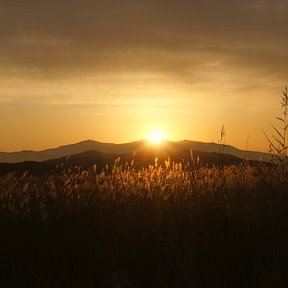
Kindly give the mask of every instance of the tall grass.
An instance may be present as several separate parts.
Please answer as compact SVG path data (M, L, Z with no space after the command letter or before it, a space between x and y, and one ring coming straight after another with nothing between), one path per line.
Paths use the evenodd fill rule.
M288 219L288 195L281 184L285 181L277 166L262 164L251 166L246 163L238 166L211 167L184 167L182 163L171 163L167 160L161 167L157 162L147 168L137 169L132 165L121 166L118 159L111 172L99 171L94 167L86 171L79 168L66 172L62 175L40 176L32 176L26 173L21 178L12 173L0 178L1 259L3 279L11 287L112 287L111 280L115 272L125 270L130 276L136 287L286 287L287 282L286 263L288 255L287 243Z
M269 149L276 163L282 167L282 171L288 178L288 90L286 85L282 93L281 102L280 102L282 110L282 115L276 118L280 124L279 128L272 124L273 130L277 135L272 135L272 139L264 132L269 144Z

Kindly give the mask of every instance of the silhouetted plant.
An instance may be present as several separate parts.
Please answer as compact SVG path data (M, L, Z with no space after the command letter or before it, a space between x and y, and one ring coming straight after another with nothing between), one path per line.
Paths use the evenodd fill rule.
M281 122L281 126L277 128L272 123L272 126L275 133L276 131L276 136L272 135L273 140L269 137L267 135L264 130L263 132L269 143L269 150L273 157L273 158L277 164L281 165L282 169L285 174L288 172L288 145L287 147L288 139L287 140L288 132L288 121L287 117L288 111L288 93L287 86L285 86L284 91L283 89L281 101L280 103L283 110L282 115L281 117L277 117L277 120Z
M220 140L218 140L219 144L219 158L222 169L223 169L224 163L225 146L225 129L224 124L223 124L220 131Z

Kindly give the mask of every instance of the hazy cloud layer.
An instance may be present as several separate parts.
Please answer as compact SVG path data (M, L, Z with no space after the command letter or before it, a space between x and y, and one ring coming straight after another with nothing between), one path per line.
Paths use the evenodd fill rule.
M189 66L195 67L194 62L201 62L212 56L216 59L223 57L230 57L231 64L254 65L276 72L275 66L279 73L287 72L287 63L288 33L288 1L224 0L212 1L204 0L198 1L184 0L180 1L168 0L104 0L84 0L80 1L66 0L54 1L34 0L0 0L0 52L1 74L11 75L31 73L34 77L45 76L64 77L71 74L90 71L142 69L156 70L175 73L187 70ZM183 61L183 53L190 53L190 57Z

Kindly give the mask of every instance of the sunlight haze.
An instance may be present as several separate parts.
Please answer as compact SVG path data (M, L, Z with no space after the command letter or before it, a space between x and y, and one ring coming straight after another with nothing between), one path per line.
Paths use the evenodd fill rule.
M207 142L219 142L221 126L225 125L225 143L244 149L267 151L268 145L262 131L272 134L271 125L281 113L280 99L283 88L288 82L288 37L288 6L286 1L241 1L185 1L160 0L150 1L104 1L100 0L68 1L29 1L29 5L20 0L0 2L0 23L5 29L0 30L0 132L1 136L0 151L40 150L90 139L103 142L124 143L146 138L156 124L162 126L166 138L173 141L186 139Z

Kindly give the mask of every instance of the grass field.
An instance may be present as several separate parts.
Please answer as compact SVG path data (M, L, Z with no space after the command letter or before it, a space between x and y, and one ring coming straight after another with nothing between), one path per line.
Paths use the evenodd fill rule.
M39 176L9 174L0 178L1 230L1 280L5 287L131 287L124 281L115 278L126 278L137 287L287 287L288 279L288 179L286 172L281 167L260 163L252 166L246 163L236 166L203 167L198 163L196 168L168 162L161 166L156 163L146 168L137 169L131 164L122 167L116 160L112 173L97 171L95 166L87 171L77 168L66 172L61 175ZM116 281L121 282L125 286L117 286Z

